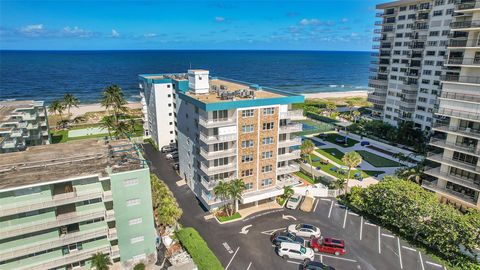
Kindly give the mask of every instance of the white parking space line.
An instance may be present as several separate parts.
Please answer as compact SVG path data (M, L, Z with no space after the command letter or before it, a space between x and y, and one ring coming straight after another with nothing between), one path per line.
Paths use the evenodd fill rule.
M403 269L403 265L402 258L401 250L400 241L398 237L397 238L398 247L399 255L398 253L400 262L400 268Z
M383 233L380 235L391 238L395 238L395 236L388 234Z
M334 201L332 201L331 204L328 216L328 218L330 218L334 203Z
M360 239L361 240L362 240L363 228L363 222L364 224L363 220L363 216L361 216L360 229L360 237L359 235Z
M359 215L353 212L349 212L348 214L350 215L359 216Z
M252 262L250 262L246 270L249 270L252 264Z
M402 246L402 248L412 251L416 252L417 250L413 248L405 246Z
M444 267L442 265L428 261L426 261L427 264L441 268Z
M365 222L365 225L367 225L371 226L376 227L377 225L367 222Z
M302 263L299 262L287 260L288 264L289 263L300 265Z
M261 233L266 235L270 235L275 232L277 231L286 229L286 227L282 227L282 228L273 229L261 232Z
M331 258L339 260L347 261L352 262L357 262L356 260L352 259L345 258L336 256L332 256L323 254L316 253L314 254L320 255L324 257Z
M323 256L324 255L320 254L320 262L323 263Z
M381 238L380 231L380 227L378 227L378 251L380 255L381 253Z
M319 202L318 198L317 200L314 207L313 212L315 212L318 204Z
M237 247L237 248L234 254L225 268L225 270L227 270L230 265L235 257L240 247Z
M319 200L326 201L332 201L330 199L322 198Z
M421 261L422 270L425 270L422 257L420 250L418 253L419 253L420 263Z
M349 209L345 208L345 213L343 225L343 229L345 229L348 212L348 210Z

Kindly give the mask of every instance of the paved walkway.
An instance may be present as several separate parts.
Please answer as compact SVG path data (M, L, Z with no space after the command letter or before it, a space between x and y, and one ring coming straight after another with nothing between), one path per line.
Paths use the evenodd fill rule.
M242 219L248 217L248 216L261 211L268 210L277 209L281 209L282 207L275 201L271 201L264 203L260 204L257 206L253 206L241 209L238 211L242 217Z

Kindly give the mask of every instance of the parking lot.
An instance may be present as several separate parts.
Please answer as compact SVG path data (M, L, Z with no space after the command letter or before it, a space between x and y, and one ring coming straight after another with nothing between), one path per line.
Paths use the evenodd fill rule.
M180 178L173 171L170 163L157 154L146 148L146 157L152 161L152 170L169 185L184 211L181 222L185 226L195 227L201 234L227 270L246 269L300 269L301 261L285 260L275 254L274 249L269 239L273 231L285 229L288 225L296 223L310 223L320 228L323 236L337 238L345 240L347 254L339 256L317 253L315 259L338 269L385 269L389 270L400 269L436 270L447 269L442 265L435 263L430 256L420 252L388 231L376 225L338 204L335 199L323 198L316 200L312 212L306 213L299 210L291 210L285 209L269 210L255 214L237 222L221 225L212 219L208 220L204 218L207 214L186 185L178 186L177 183Z

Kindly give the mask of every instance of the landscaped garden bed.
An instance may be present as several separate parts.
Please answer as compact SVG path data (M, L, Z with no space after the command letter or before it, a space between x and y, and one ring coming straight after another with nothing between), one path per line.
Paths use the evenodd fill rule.
M222 223L238 219L242 218L239 212L234 213L234 214L229 216L228 214L223 211L218 211L215 216L220 223Z
M339 168L330 163L326 164L321 162L323 161L322 160L318 161L312 161L319 159L319 157L313 154L311 154L312 163L310 163L310 164L324 172L337 178L344 177L346 177L347 171L347 169L345 169ZM375 171L365 170L365 171L353 169L350 173L352 179L353 178L365 178L379 175L385 173L384 171Z
M358 150L355 152L358 152L362 157L362 159L370 164L375 167L398 167L402 166L399 162L388 159L365 150Z
M197 266L201 270L222 270L224 269L222 265L218 259L208 246L204 239L200 235L194 228L188 227L189 228L184 228L178 231L176 234L180 242L190 255Z

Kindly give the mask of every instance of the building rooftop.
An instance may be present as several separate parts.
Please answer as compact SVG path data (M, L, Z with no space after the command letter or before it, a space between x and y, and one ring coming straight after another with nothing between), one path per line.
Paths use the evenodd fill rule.
M146 163L139 154L136 146L128 140L109 141L94 139L89 140L81 140L64 143L29 147L26 151L2 154L0 161L0 190L6 190L58 180L96 174L103 176L107 176L109 171L114 173L144 168Z
M417 4L421 2L425 2L426 1L416 0L401 0L397 1L394 1L383 3L376 5L376 9L386 9L388 8L400 6L412 4Z
M25 100L3 100L5 101L0 101L0 123L1 123L7 119L8 119L11 114L16 110L21 109L30 109L35 107L36 106L43 106L43 101Z

